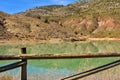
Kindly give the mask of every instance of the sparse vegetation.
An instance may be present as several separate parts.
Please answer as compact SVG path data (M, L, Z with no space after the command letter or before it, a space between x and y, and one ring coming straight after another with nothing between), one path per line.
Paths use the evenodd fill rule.
M120 1L118 0L78 0L78 1L65 6L61 5L54 5L38 7L31 9L25 11L17 14L12 15L8 15L4 13L1 12L0 15L3 17L0 17L0 29L1 35L0 39L4 39L11 40L9 39L24 40L28 40L32 39L36 40L45 40L55 38L63 39L73 37L75 38L77 34L77 37L88 36L88 35L94 37L117 37L119 38L120 36L118 35L120 31L120 17L119 19L120 13Z
M46 18L44 22L47 23L49 23L48 19Z

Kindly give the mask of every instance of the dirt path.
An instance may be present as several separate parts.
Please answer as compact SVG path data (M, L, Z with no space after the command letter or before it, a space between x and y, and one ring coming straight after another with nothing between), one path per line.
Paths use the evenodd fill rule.
M110 40L116 41L120 41L120 38L88 38L88 40L95 41L101 41L105 40L112 41Z

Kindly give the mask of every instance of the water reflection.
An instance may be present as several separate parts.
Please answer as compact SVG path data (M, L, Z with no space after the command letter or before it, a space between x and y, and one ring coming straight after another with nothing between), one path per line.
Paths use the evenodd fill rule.
M0 45L0 54L7 54L5 53L14 54L18 54L21 47L27 47L27 53L46 54L52 54L61 53L59 54L66 53L103 53L116 52L120 52L120 41L96 41L92 42L83 42L65 43L49 43L25 44L4 45ZM68 75L72 75L71 74L83 71L87 69L107 63L117 59L120 59L118 58L100 58L98 59L75 59L57 60L42 60L28 61L29 66L28 67L28 73L29 77L32 79L34 79L34 77L30 77L31 76L37 76L36 79L37 80L60 80L57 78L62 78ZM5 63L10 63L7 61L2 61L0 64L1 65ZM12 73L14 72L9 71L9 73L1 73L0 75ZM17 71L19 74L19 70L17 69L15 69L15 75ZM47 78L44 76L47 76L48 79L44 79Z

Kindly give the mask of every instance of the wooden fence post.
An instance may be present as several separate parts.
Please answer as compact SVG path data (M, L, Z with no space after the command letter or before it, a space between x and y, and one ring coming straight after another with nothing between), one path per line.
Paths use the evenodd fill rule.
M26 63L22 65L21 68L21 80L27 80L27 59L22 59L23 63L24 62ZM21 48L21 54L26 54L26 48Z

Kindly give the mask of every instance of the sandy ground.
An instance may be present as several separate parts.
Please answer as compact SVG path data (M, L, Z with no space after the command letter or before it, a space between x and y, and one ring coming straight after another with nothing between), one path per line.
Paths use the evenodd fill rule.
M28 44L41 43L58 43L65 42L63 40L59 39L51 39L49 40L0 40L0 44ZM83 42L90 41L120 41L120 38L89 38L85 41ZM82 42L84 41L80 41L78 42Z
M120 39L120 38L88 38L88 40L94 41L98 41L107 40L111 41L111 40L115 41L115 40L119 41Z

